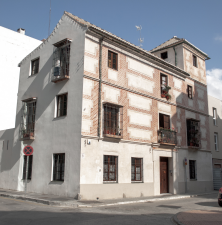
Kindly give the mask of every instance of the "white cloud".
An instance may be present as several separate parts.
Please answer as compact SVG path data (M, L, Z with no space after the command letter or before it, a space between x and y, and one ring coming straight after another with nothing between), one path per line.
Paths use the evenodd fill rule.
M208 94L214 97L222 100L222 69L220 69L216 68L216 69L207 70L207 80L208 90Z
M220 41L222 41L222 36L217 36L215 39L215 40Z

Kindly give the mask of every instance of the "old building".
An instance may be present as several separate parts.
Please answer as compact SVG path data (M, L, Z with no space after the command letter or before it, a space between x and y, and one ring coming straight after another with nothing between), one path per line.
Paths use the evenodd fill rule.
M0 26L0 41L1 45L0 60L1 64L0 85L0 101L2 108L0 111L0 130L3 130L15 127L16 107L17 103L17 96L19 80L19 74L20 70L18 64L23 58L37 47L42 43L41 41L30 37L25 34L25 30L21 28L18 29L17 32ZM5 93L8 93L6 98Z
M0 184L3 188L2 181L7 181L5 188L10 185L11 189L24 190L24 184L25 159L22 152L23 147L30 144L35 150L29 164L29 176L28 191L77 197L78 193L84 199L102 199L159 195L165 193L203 192L212 190L212 159L210 149L207 92L205 62L207 55L184 39L173 38L149 52L142 49L100 28L69 13L65 12L55 29L45 42L20 62L20 81L17 106L17 116L15 130L2 132L1 141L5 140L6 136L13 133L14 139L13 145L7 150L4 143L1 159L2 163L11 157L10 151L17 152L11 159L10 166L3 165L1 169Z
M221 173L222 161L222 142L221 144L222 136L222 119L221 121L222 115L222 101L219 99L215 98L212 96L208 95L208 99L209 105L208 104L209 112L209 121L210 135L210 139L212 155L213 176L214 189L218 191L220 187L221 189L222 181Z

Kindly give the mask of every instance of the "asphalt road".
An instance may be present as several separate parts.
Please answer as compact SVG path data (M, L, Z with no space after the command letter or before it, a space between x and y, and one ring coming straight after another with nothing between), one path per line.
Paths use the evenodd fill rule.
M215 194L192 198L175 200L168 200L152 202L134 204L92 208L66 208L49 206L20 200L16 200L0 197L0 225L67 225L104 225L130 224L149 225L170 225L174 224L171 219L173 215L179 212L193 210L217 210L222 211L222 207L219 207L217 203L217 195Z

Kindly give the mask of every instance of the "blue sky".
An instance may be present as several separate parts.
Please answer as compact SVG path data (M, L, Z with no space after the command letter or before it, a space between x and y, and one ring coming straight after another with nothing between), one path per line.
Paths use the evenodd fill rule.
M143 49L150 50L174 36L186 39L209 55L210 59L206 63L208 77L209 93L214 96L222 99L222 92L219 87L222 83L222 18L221 14L222 8L222 0L188 0L184 1L180 0L114 0L110 1L104 0L52 0L51 23L51 32L63 14L65 10L84 19L134 44L138 44L139 32L136 30L135 25L142 25L142 36L144 39ZM26 28L26 35L39 39L47 38L48 34L50 0L0 0L0 26L15 30L20 27ZM215 80L216 87L210 84ZM215 88L217 89L217 94L213 93Z

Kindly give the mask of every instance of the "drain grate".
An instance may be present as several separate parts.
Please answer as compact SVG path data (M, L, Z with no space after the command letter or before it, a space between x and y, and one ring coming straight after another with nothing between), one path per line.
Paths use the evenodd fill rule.
M158 205L160 206L156 206L159 207L170 208L177 209L181 208L181 206L177 206L167 205Z

